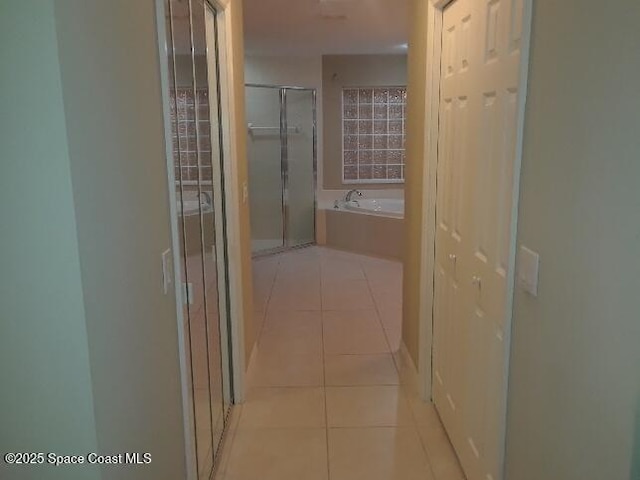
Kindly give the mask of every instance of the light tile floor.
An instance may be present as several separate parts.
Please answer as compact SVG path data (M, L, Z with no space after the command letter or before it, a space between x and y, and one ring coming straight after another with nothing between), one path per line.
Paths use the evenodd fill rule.
M413 378L397 353L400 345L402 299L402 265L397 262L318 247L313 247L284 254L254 260L255 325L258 342L248 374L248 390L245 404L235 408L216 478L222 480L461 480L464 476L435 410L420 400Z

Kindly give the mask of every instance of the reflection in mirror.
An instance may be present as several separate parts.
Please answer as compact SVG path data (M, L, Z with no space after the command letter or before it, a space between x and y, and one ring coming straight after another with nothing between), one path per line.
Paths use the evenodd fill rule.
M194 44L194 77L196 109L196 129L199 165L199 196L202 200L201 217L203 228L202 246L204 263L206 326L208 342L208 368L211 399L212 431L212 448L216 449L222 436L224 411L220 324L221 312L225 311L218 288L219 258L223 258L223 252L218 252L218 247L224 245L223 232L216 228L214 216L221 202L220 182L214 182L213 164L220 165L222 160L221 141L221 128L218 105L219 92L218 71L216 52L215 35L207 35L207 12L215 16L215 12L207 8L202 0L192 0L192 36ZM215 55L207 55L208 50L212 50ZM207 44L208 38L213 40L213 44ZM215 17L211 23L215 26Z
M219 105L216 22L215 13L201 0L166 0L170 90L170 105L174 166L179 217L178 222L181 243L182 277L187 299L184 316L191 390L193 443L198 479L209 479L213 470L215 455L224 431L226 410L228 406L224 389L223 360L223 340L220 327L221 318L226 322L226 278L223 194L221 128Z

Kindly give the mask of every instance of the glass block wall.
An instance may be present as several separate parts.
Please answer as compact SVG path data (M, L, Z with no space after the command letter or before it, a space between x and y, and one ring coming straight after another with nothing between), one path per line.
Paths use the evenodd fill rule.
M206 182L210 182L212 178L210 128L208 88L197 90L195 94L191 87L178 88L170 92L172 139L174 162L176 179L187 182L200 180Z
M343 183L399 183L404 181L406 87L368 87L363 88L343 88Z

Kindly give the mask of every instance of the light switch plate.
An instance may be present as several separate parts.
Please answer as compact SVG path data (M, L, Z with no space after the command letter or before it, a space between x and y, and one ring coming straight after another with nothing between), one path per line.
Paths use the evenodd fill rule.
M520 256L518 265L518 282L523 289L523 290L532 295L537 297L538 293L539 261L539 254L524 246L520 246Z
M162 276L163 292L166 296L169 292L169 288L173 282L173 260L172 253L171 249L168 249L162 253Z

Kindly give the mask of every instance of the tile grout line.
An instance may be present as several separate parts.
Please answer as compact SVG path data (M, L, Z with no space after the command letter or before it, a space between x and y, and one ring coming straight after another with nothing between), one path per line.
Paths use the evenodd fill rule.
M370 283L369 277L367 274L366 268L362 265L362 261L360 261L360 268L362 269L366 282L369 293L371 297L378 322L383 332L388 349L388 351L391 355L393 359L394 365L399 377L400 375L400 371L396 362L388 335L384 325L381 319L381 316L378 305L376 301L375 296Z
M386 384L364 385L335 385L341 388L375 386L391 386L396 387L400 386L400 375L391 347L386 331L385 327L381 320L380 315L373 291L370 285L363 259L357 259L355 263L357 264L362 274L362 280L366 283L368 291L372 301L373 309L369 308L365 308L353 310L353 312L374 310L379 325L385 338L385 342L387 346L387 351L378 353L361 353L349 354L351 353L334 354L334 356L358 356L371 355L390 356L392 360L394 368L398 376L398 384ZM329 311L345 312L345 310L326 310Z
M227 438L223 440L224 444L220 453L220 463L217 470L214 473L213 480L222 480L226 477L229 466L239 424L239 419L242 412L242 405L238 405L233 407L240 410L236 410L236 415L232 414L233 418L231 420L227 434Z
M256 432L279 431L315 431L322 430L322 427L314 426L254 426L250 427L244 427L235 429L238 432ZM332 425L331 430L339 431L340 430L360 430L364 431L369 430L375 430L385 429L392 430L412 430L412 426L406 425L378 424L380 425L355 425L333 426Z
M277 277L277 274L280 268L280 261L278 258L276 269L271 286L265 307L265 311L263 315L263 321L260 330L257 335L255 340L254 349L257 349L260 338L264 329L271 300ZM235 441L236 434L239 429L243 414L244 408L241 408L238 417L236 425L236 429L234 432L233 438ZM245 387L245 402L247 401L246 394L252 386L249 383L249 376L245 373L245 377L247 384ZM233 441L230 446L230 454L233 447Z
M321 255L318 260L319 266L320 303L321 332L322 352L323 384L324 407L325 421L325 437L327 468L327 480L330 480L331 476L329 454L329 424L328 419L327 396L326 365L325 343L324 336L324 319L323 288L323 256Z
M437 476L434 469L432 459L431 461L431 456L428 446L427 448L427 443L420 431L420 429L416 424L418 437L422 448L425 453L429 469L431 472L434 479L438 480ZM413 414L413 410L412 408L412 416ZM414 417L414 423L415 421L415 415Z
M272 282L271 281L271 286L269 290L269 294L265 305L265 309L261 326L260 331L257 336L256 341L256 348L265 328L266 322L268 317L269 309L273 295L278 276L278 272L280 271L280 267L281 263L279 258L278 258L276 267Z
M400 373L400 365L392 351L390 339L382 319L379 306L375 299L370 277L367 273L364 258L356 261L356 263L364 274L364 279L367 283L367 288L373 302L373 307L365 310L374 310L377 320L383 331L387 348L386 352L377 354L361 353L354 353L334 354L344 356L383 355L391 355L394 368L398 376L399 384L390 385L388 386L400 387L410 412L411 425L381 425L332 427L338 429L355 429L361 430L374 429L388 429L411 428L418 436L418 440L425 457L428 470L431 474L428 478L437 479L426 444L426 440L420 434L416 411L409 400L408 387L402 380ZM311 263L315 263L319 266L320 314L320 328L322 371L322 387L324 404L326 463L327 480L331 479L331 466L329 444L330 443L327 401L327 371L326 360L328 356L325 349L324 314L333 310L326 310L323 298L323 288L325 283L324 273L331 272L331 268L324 267L326 261L332 258L319 251L317 256L313 257ZM279 259L275 269L265 308L265 317L257 340L260 340L267 329L268 312L273 305L274 292L278 282L283 278L285 260ZM285 428L290 430L313 429L318 427L277 427L254 427L249 430L262 430L281 429ZM265 385L255 388L301 388L312 387L311 385ZM239 428L232 432L233 433L230 444L232 453ZM374 385L335 385L341 387L381 386L378 383ZM293 309L296 312L318 312L318 310L298 309ZM293 281L306 270L303 269L292 277ZM240 417L236 425L239 427ZM288 311L292 309L284 309Z
M381 319L380 311L374 295L366 269L361 262L361 267L364 273L368 288L373 301L378 321L380 324L382 329L397 372L399 379L399 386L405 398L411 416L413 429L417 435L418 439L426 458L428 468L435 480L437 480L435 472L433 469L431 458L424 440L421 435L414 410L414 408L409 400L409 396L407 389L402 380L400 369L393 351L392 350L387 331Z

